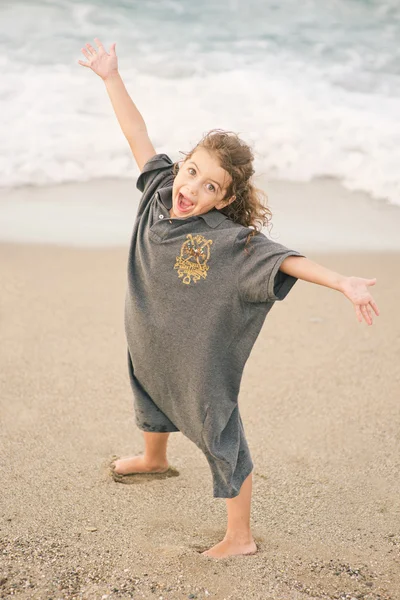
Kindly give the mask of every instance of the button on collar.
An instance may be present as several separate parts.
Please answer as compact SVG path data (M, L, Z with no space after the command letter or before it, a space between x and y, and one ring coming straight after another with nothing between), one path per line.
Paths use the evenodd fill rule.
M164 217L164 215L160 214L159 217L159 219L163 219Z

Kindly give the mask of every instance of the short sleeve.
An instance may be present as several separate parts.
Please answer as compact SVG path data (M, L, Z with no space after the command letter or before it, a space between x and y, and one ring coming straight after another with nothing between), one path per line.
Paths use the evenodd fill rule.
M297 256L304 257L304 255L295 250L291 250L283 245L269 239L262 232L253 236L246 246L247 235L253 230L249 228L243 228L239 232L234 245L234 267L238 275L238 286L240 295L245 302L271 302L283 300L296 282L297 278L284 273L279 269L283 261L289 256Z
M138 190L147 195L149 194L153 195L157 188L161 186L167 178L173 176L173 166L174 164L169 156L165 154L156 154L146 162L137 180L136 186Z

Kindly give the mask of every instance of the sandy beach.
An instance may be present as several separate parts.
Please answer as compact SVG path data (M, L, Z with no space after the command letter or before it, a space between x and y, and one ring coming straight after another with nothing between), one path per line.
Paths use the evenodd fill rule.
M400 316L398 312L400 293L400 209L344 190L337 183L272 184L271 206L276 209L276 229L282 242L305 252L309 258L344 274L378 278L373 294L381 312L371 327L357 322L352 305L337 292L299 281L288 296L271 311L246 366L239 401L254 464L252 528L259 550L255 556L213 560L198 553L218 542L225 533L225 501L213 499L210 471L203 453L180 433L170 434L169 462L181 472L178 478L122 486L111 479L108 468L112 455L125 456L143 451L141 432L136 428L127 371L123 317L130 222L126 224L105 247L68 247L74 219L58 222L56 197L68 196L82 210L70 185L53 188L54 219L46 230L67 232L61 243L19 243L28 229L4 239L19 210L49 201L49 190L25 189L0 198L3 234L0 246L0 371L1 435L0 596L51 600L79 598L100 600L119 598L250 600L398 600L400 596ZM122 201L128 212L132 211L125 195ZM75 186L84 196L85 183ZM32 233L41 224L31 220ZM107 184L96 185L107 195ZM334 194L336 211L329 200Z

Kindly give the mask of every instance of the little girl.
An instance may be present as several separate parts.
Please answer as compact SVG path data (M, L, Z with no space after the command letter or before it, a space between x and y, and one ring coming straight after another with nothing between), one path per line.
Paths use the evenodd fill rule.
M97 50L88 43L82 51L89 62L77 61L83 66L90 68L103 79L118 120L141 172L136 184L142 195L133 231L128 262L128 284L125 313L129 375L134 397L136 424L144 432L145 454L114 461L112 467L113 478L120 483L147 473L164 478L178 473L168 466L166 450L169 432L181 431L203 451L211 469L214 497L226 499L228 520L225 538L202 554L216 558L257 553L250 527L250 513L253 466L238 406L238 394L244 366L267 314L277 300L283 300L298 279L326 286L342 292L354 305L358 320L372 324L372 310L378 315L378 308L368 290L377 280L342 276L309 260L301 254L269 239L260 230L268 221L271 212L261 203L262 193L252 185L253 155L250 148L232 132L212 130L178 163L174 164L166 154L157 154L148 136L144 121L128 94L120 77L114 43L108 55L99 39L95 38Z

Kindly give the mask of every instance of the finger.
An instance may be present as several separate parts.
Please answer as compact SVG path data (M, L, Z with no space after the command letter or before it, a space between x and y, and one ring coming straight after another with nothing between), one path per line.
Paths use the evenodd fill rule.
M367 323L367 324L371 325L372 323L370 319L369 315L367 311L366 305L362 305L361 308L360 306L361 312L364 318Z
M368 315L368 319L369 319L368 323L371 325L373 324L373 320L371 311L369 305L369 304L365 305L364 304L365 311L366 309L366 314Z
M372 278L374 279L370 279L366 281L366 284L369 286L375 285L377 280L376 278Z
M89 67L90 67L90 64L84 62L80 60L78 60L78 63L82 65L82 66Z
M373 299L372 301L371 299L370 304L372 308L376 314L377 315L379 316L380 313L377 305Z
M94 40L96 43L99 49L103 49L104 51L104 47L102 43L99 39L99 38L95 37L97 38L94 38Z
M91 54L84 48L81 49L81 50L84 55L89 59L91 59Z
M96 54L96 50L88 43L86 43L86 46L92 54L93 55L95 56Z
M367 324L371 324L369 322L369 316L366 310L366 307L364 306L360 306L360 309L363 317Z
M114 57L116 53L115 52L116 43L112 43L114 44L111 44L110 49L110 55L114 55Z
M359 305L355 305L355 310L357 318L359 322L362 322L362 316L361 312L360 307Z

